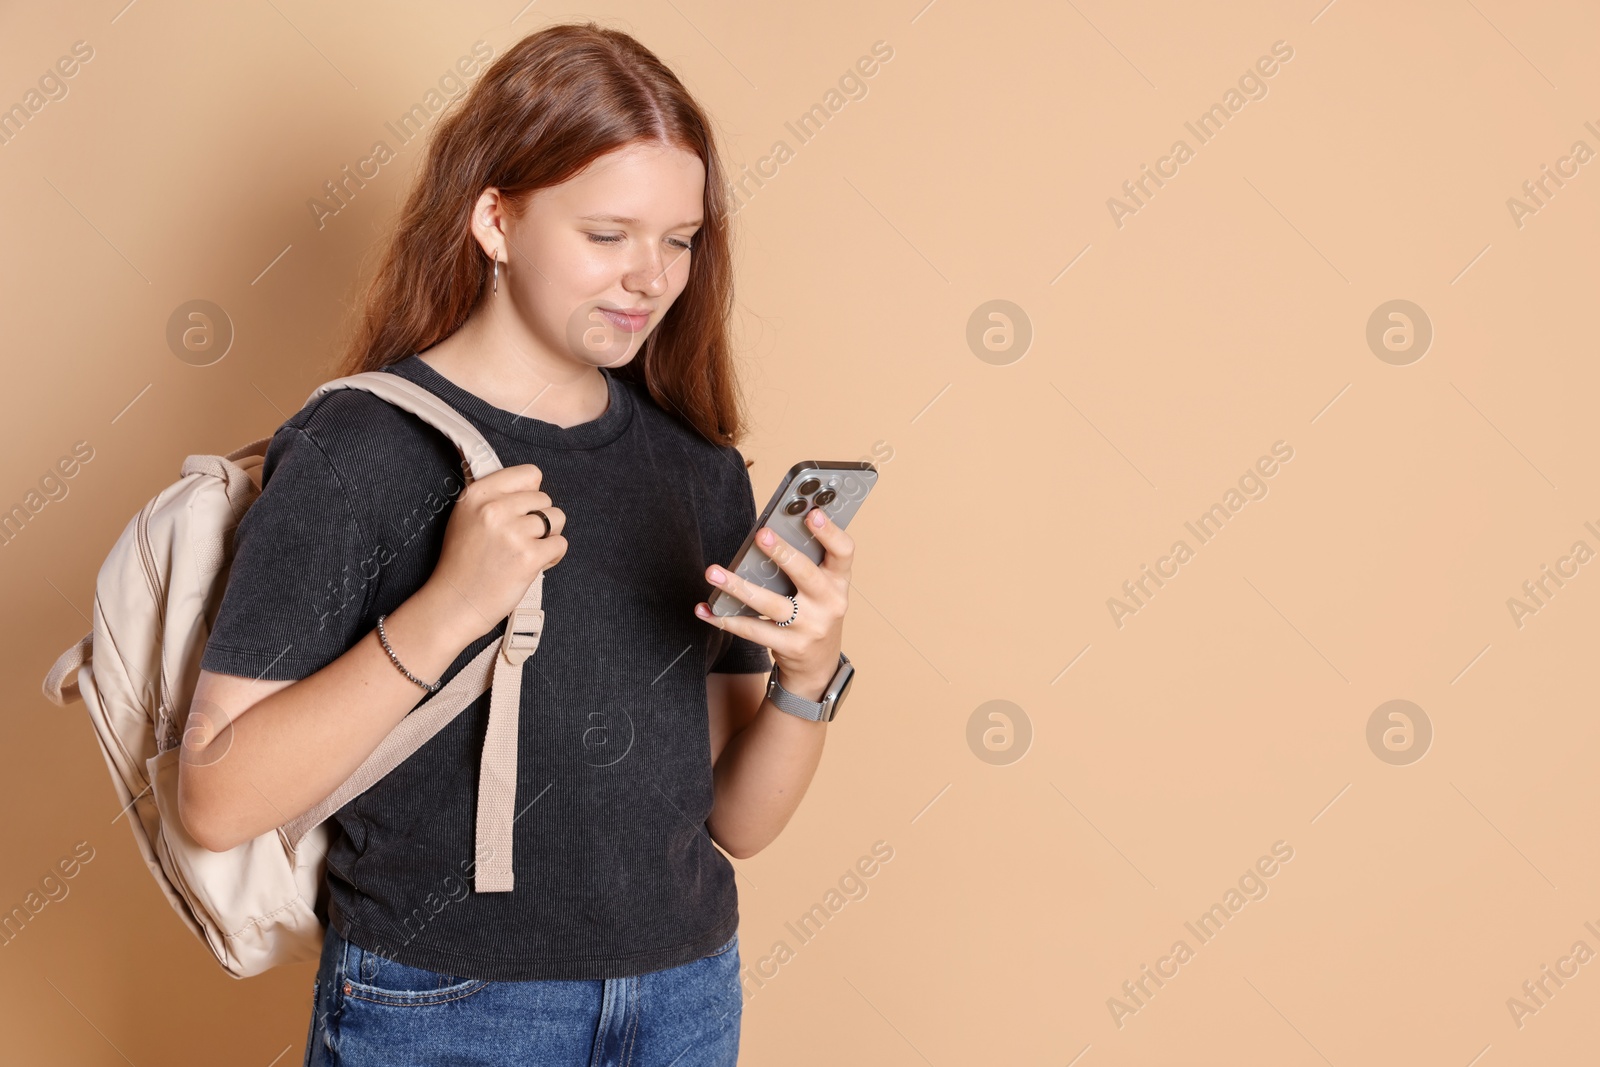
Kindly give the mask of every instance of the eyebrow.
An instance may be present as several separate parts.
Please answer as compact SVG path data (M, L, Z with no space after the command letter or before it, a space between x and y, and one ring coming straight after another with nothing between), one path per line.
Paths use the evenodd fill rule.
M631 217L608 214L593 214L579 217L584 220L603 222L611 222L623 224L639 224L641 220ZM676 228L691 226L700 226L703 220L697 219L680 223Z

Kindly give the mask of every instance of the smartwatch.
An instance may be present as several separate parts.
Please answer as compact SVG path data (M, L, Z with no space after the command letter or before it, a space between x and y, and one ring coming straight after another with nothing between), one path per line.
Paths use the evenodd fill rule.
M766 695L780 710L810 721L832 721L847 694L853 679L854 668L845 654L841 651L838 668L822 694L820 701L812 701L796 695L783 688L779 681L779 670L775 667L770 676Z

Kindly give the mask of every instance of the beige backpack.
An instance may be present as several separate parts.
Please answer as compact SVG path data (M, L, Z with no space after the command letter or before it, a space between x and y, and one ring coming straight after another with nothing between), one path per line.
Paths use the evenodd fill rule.
M232 555L233 528L258 495L268 436L223 456L191 455L183 463L180 480L158 494L130 521L97 574L92 631L59 658L42 685L46 696L60 706L82 698L123 809L148 868L176 912L234 978L250 977L280 964L318 959L324 935L326 854L333 832L323 821L406 759L493 685L476 812L474 882L477 893L513 889L511 828L516 791L517 731L523 663L539 646L543 574L536 578L507 622L505 637L484 649L447 684L408 714L346 781L318 805L278 828L225 852L212 852L191 840L177 814L180 745L207 638L222 599ZM458 448L470 481L501 468L493 449L471 423L432 393L393 373L365 372L321 384L306 402L339 387L364 390L418 416L447 435Z

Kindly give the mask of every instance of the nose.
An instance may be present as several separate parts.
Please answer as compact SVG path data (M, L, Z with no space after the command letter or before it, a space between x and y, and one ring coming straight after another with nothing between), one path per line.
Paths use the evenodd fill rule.
M653 296L660 296L666 291L668 283L666 276L671 264L664 262L659 247L642 253L634 263L631 270L623 277L623 286L630 291Z

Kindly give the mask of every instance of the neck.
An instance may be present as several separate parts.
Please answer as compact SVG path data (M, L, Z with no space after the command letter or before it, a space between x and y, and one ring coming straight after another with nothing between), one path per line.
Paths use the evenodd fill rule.
M599 368L550 352L518 324L501 321L496 302L491 301L477 310L459 330L419 355L420 359L457 385L495 407L565 428L598 419L609 407L609 388Z

